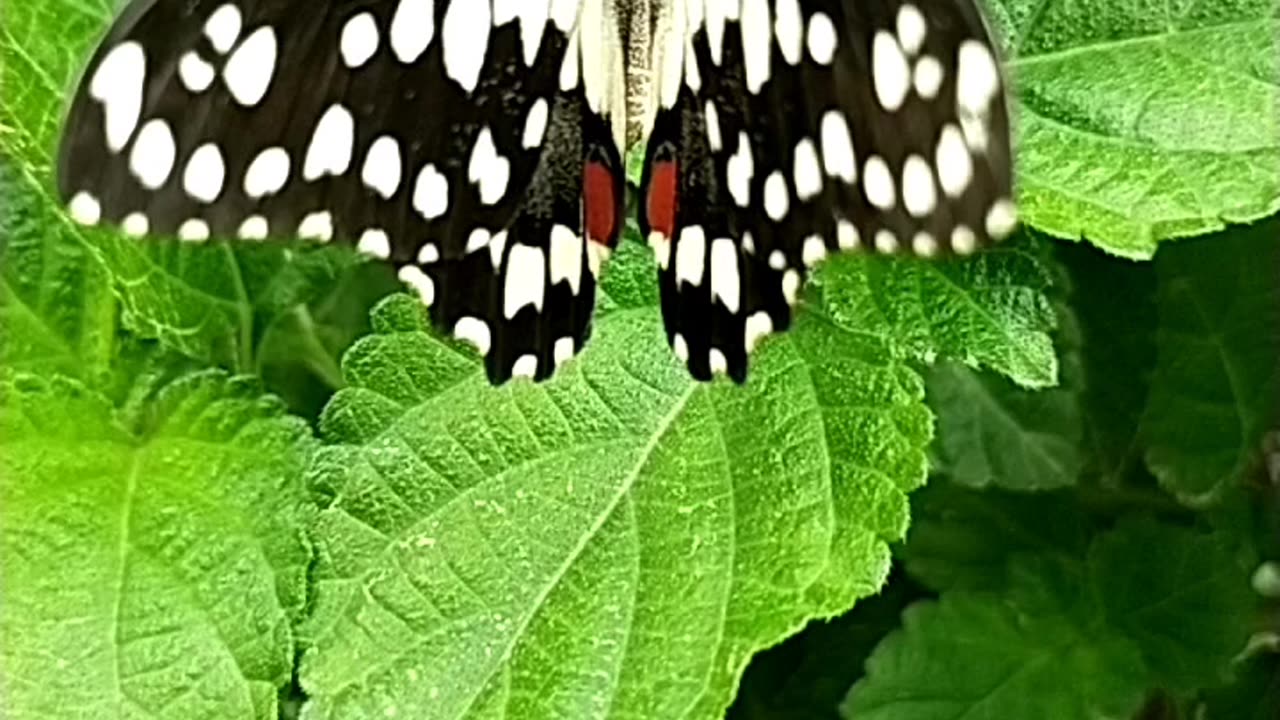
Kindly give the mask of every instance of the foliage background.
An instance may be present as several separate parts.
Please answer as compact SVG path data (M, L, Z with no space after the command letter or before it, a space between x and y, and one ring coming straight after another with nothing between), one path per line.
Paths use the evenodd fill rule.
M664 348L649 252L630 238L608 268L592 347L553 383L487 390L475 354L433 335L384 269L338 247L147 244L70 225L55 203L50 165L66 94L113 10L107 0L13 0L0 9L0 627L0 696L8 718L721 718L975 718L1270 717L1280 701L1276 598L1280 597L1280 438L1274 435L1280 319L1280 71L1277 10L1270 1L994 0L987 9L1005 39L1018 102L1020 202L1028 228L1012 244L961 262L847 256L829 261L810 284L796 329L763 345L747 387L693 385Z

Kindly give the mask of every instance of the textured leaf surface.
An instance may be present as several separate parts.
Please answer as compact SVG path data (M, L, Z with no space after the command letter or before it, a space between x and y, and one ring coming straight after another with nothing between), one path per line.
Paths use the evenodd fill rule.
M175 717L197 720L276 719L276 692L289 681L294 654L291 626L302 615L309 552L301 534L309 513L301 479L311 443L303 423L282 416L278 403L260 398L253 389L216 373L193 374L157 390L144 413L129 417L77 382L8 374L0 384L0 497L6 517L0 535L0 566L5 593L0 658L5 684L5 717L13 719Z
M106 230L74 227L53 194L52 163L65 101L87 55L112 17L114 2L104 0L7 3L0 33L0 85L4 86L5 102L0 105L0 153L13 166L6 174L6 194L17 195L20 221L7 229L14 234L6 249L26 267L41 263L54 272L72 265L69 259L82 254L97 261L99 268L76 264L74 272L90 276L106 273L119 296L124 326L142 337L158 339L173 349L200 360L246 372L258 370L257 340L283 313L315 297L356 261L353 254L344 248L294 251L282 245L185 247L171 241L140 242ZM11 287L4 297L13 314L22 312L14 301L48 303L52 294L71 291L69 285L34 298L30 289ZM88 311L106 312L90 295ZM47 355L65 350L54 345L41 351Z
M769 343L749 389L693 385L662 347L660 323L651 309L614 311L598 323L597 338L580 363L550 385L487 393L475 361L417 331L387 332L358 345L346 362L353 388L339 394L324 419L329 438L360 443L331 449L317 482L339 492L318 526L323 553L313 648L304 662L304 681L313 698L306 717L351 718L394 712L414 717L720 717L749 654L793 632L811 616L831 616L880 586L889 564L886 540L900 536L906 524L905 491L921 483L929 423L918 379L875 342L831 331L817 316L804 319L792 338Z
M1036 390L1022 389L1006 378L989 371L977 371L952 362L939 363L925 372L927 398L938 417L932 467L959 484L972 487L994 486L1022 490L1042 490L1074 485L1084 462L1080 448L1084 431L1080 402L1084 379L1081 367L1078 331L1073 317L1065 305L1059 304L1057 341L1061 382L1060 387Z
M845 706L845 716L853 720L910 720L1040 718L1047 720L1075 720L1099 717L1128 717L1140 704L1145 690L1140 658L1128 641L1108 631L1083 627L1065 613L1026 616L1000 595L957 593L943 595L941 601L918 604L905 611L904 629L885 640L868 661L868 677L855 685Z
M1057 383L1057 362L1049 332L1055 325L1054 311L1045 294L1053 281L1042 257L1040 240L1023 235L1020 239L970 259L939 262L909 259L886 262L878 257L838 256L821 269L815 280L835 321L852 332L875 335L904 357L929 362L942 358L991 369L1026 387L1046 387Z
M1268 221L1247 229L1186 243L1161 256L1157 263L1159 324L1156 339L1156 365L1142 426L1148 466L1166 488L1188 499L1202 498L1237 478L1260 455L1262 433L1275 427L1280 380L1280 289L1275 270L1280 264L1280 223Z
M1223 228L1225 223L1257 220L1280 209L1280 57L1276 45L1279 10L1272 0L1216 0L1212 2L1141 3L1124 0L994 0L987 5L1011 46L1011 67L1019 103L1017 159L1022 213L1030 225L1064 238L1085 238L1112 253L1137 258L1151 257L1161 239L1193 235Z

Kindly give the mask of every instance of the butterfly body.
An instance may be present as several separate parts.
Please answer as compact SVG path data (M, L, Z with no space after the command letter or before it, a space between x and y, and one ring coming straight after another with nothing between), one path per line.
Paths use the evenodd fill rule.
M705 0L329 0L132 0L96 51L72 102L59 158L59 190L78 221L117 224L128 234L255 242L291 236L350 244L395 266L441 329L475 345L496 384L518 375L543 380L583 348L590 334L596 284L624 223L623 147L629 138L648 137L639 222L657 260L668 341L696 379L723 373L744 381L749 354L765 335L785 329L807 271L829 253L864 250L938 256L969 253L1012 230L1010 150L1003 84L989 36L972 0Z

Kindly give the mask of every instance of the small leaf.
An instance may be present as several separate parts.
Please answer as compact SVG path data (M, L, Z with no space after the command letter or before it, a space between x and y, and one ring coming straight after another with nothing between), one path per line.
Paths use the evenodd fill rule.
M1116 531L1102 536L1090 551L1091 572L1109 623L1129 636L1142 651L1147 663L1168 688L1188 691L1218 685L1228 678L1230 661L1243 650L1250 636L1254 603L1249 584L1249 573L1223 537L1160 524L1147 518L1135 517L1124 520Z
M1188 501L1202 500L1243 474L1260 453L1262 434L1275 426L1276 399L1280 392L1280 289L1273 270L1280 265L1280 223L1272 221L1171 247L1158 259L1159 287L1159 328L1157 338L1157 362L1142 426L1148 465L1164 487Z
M301 533L311 512L301 481L311 442L304 423L283 416L278 403L260 397L250 384L210 372L185 376L153 393L143 433L128 430L109 401L73 380L9 374L0 382L0 500L6 512L0 535L0 566L4 567L5 609L0 615L4 647L5 718L40 720L74 714L85 717L177 717L195 720L276 720L276 693L289 682L294 654L291 626L303 613L309 550Z
M1280 61L1273 43L1280 26L1272 0L1222 0L1206 3L1142 3L1119 0L1054 1L998 0L987 5L1010 46L1010 69L1017 99L1019 203L1024 220L1039 229L1063 238L1083 238L1113 254L1134 258L1151 258L1159 241L1222 229L1226 223L1255 221L1280 210L1280 136L1276 132L1280 102Z

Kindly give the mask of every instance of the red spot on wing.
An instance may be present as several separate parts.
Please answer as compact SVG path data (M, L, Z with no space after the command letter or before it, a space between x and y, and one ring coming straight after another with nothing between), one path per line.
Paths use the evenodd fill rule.
M677 166L675 161L656 161L651 172L646 203L646 215L650 229L660 233L667 238L671 238L675 228Z
M584 187L583 191L585 219L588 238L596 243L612 247L617 237L617 213L618 201L613 174L605 164L595 161L588 161L584 168Z

